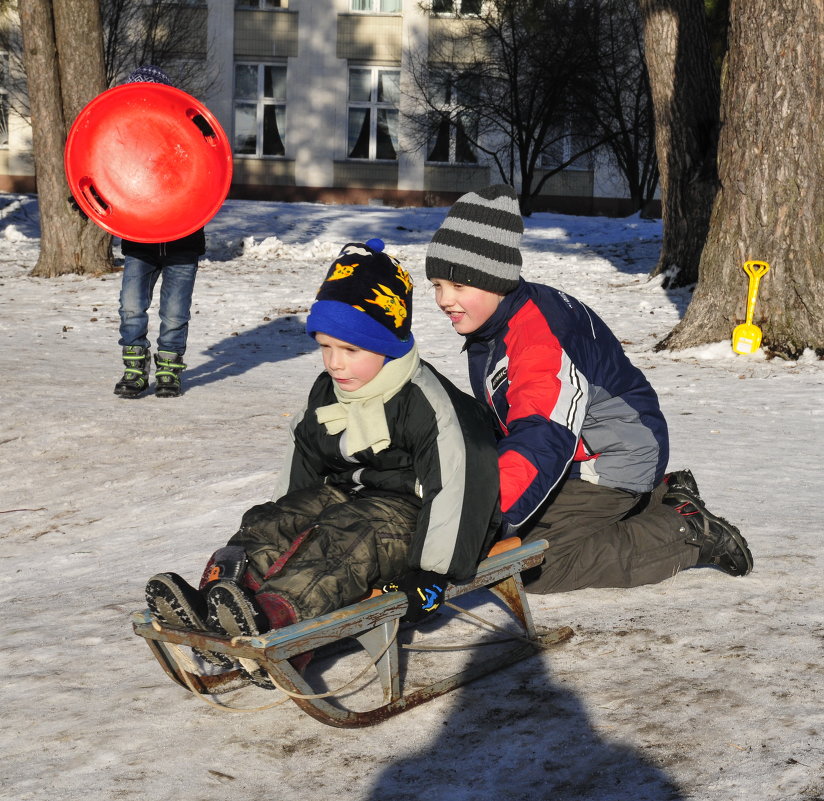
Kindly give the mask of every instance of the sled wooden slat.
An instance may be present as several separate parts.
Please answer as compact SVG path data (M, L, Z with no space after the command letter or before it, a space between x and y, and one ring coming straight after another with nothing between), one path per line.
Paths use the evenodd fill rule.
M135 633L145 638L162 667L173 680L188 688L180 666L168 647L169 643L224 653L234 658L252 659L269 672L282 688L302 696L317 694L290 662L289 658L353 637L373 659L383 695L383 702L371 710L354 711L324 698L291 697L300 708L323 723L340 727L357 727L370 725L438 696L535 653L547 645L567 640L573 631L565 627L537 636L520 573L541 563L547 542L537 541L491 556L480 563L476 576L465 582L448 585L445 594L447 601L485 587L501 600L518 623L519 635L504 652L483 660L472 660L472 666L426 686L404 694L400 675L398 642L395 636L398 620L406 611L407 601L403 593L389 593L370 598L319 617L253 637L226 638L215 634L177 629L159 625L146 610L134 614L132 620ZM187 673L197 692L209 693L221 681L228 681L227 677L203 676Z

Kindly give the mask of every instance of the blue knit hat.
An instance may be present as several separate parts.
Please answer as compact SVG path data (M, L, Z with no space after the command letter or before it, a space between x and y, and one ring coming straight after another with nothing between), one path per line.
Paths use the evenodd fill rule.
M173 86L172 81L166 73L158 67L151 65L144 65L132 71L126 80L126 83L147 82L163 84Z
M331 266L311 308L306 324L306 331L311 337L320 332L362 348L396 359L411 351L414 341L411 331L412 301L412 282L410 276L396 259L383 252L384 244L380 239L372 239L365 243L350 243L345 245Z

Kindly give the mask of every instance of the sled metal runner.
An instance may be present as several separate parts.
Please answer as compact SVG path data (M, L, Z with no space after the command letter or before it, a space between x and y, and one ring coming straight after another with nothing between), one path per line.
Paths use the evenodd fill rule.
M162 625L152 618L148 609L134 613L132 620L135 633L145 639L166 673L187 689L207 694L238 678L237 671L211 676L187 672L169 645L186 646L225 654L235 659L251 659L264 668L301 709L323 723L338 727L361 727L374 724L534 654L547 646L570 639L573 629L563 627L539 634L534 625L520 573L541 563L547 542L539 541L501 552L500 548L481 563L475 576L466 582L448 585L445 594L447 601L481 588L488 589L502 601L518 625L520 632L503 652L484 660L473 660L469 667L428 685L405 693L402 686L397 631L398 620L406 612L407 600L402 593L382 594L321 616L256 636L229 638L208 632L185 630ZM290 662L290 658L340 641L351 637L364 648L373 661L383 694L383 702L367 711L350 710L319 696Z

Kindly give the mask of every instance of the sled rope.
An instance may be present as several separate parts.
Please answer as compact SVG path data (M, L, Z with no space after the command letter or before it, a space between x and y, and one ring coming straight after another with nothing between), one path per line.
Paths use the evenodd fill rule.
M218 702L198 691L191 680L189 672L184 666L185 658L177 645L168 643L183 678L189 690L208 704L218 709L239 712L257 712L269 710L284 703L290 698L309 700L322 699L338 695L357 682L380 661L395 641L399 632L400 618L394 620L394 629L386 644L377 655L358 673L349 681L337 688L323 693L307 694L289 690L281 685L267 669L266 672L274 687L286 696L270 704L254 707L238 707ZM540 648L540 642L514 632L509 631L487 619L448 601L444 605L460 614L474 619L483 625L508 635L506 639L497 640L485 644L492 645L516 639ZM433 651L463 650L467 645L433 646L402 644L403 648L411 650ZM234 638L230 641L234 645L239 638ZM255 660L241 660L242 662Z
M338 688L334 690L323 693L315 694L302 694L298 692L288 690L280 685L268 670L266 671L276 688L291 698L306 699L306 700L321 699L337 695L347 689L366 674L370 669L375 667L380 660L386 653L395 641L399 630L399 619L394 620L394 628L391 636L385 645L374 659L368 664L351 680Z
M376 666L395 640L399 630L399 619L395 619L394 624L394 631L388 642L381 650L377 657L351 680L337 689L323 693L315 694L303 694L288 690L280 685L270 672L266 671L275 687L288 696L294 698L310 700L321 699L340 694L365 675L371 668ZM486 644L493 645L517 639L540 648L540 642L516 633L508 631L502 627L483 617L467 610L451 602L445 602L445 605L457 612L472 618L489 627L508 635L506 639L497 640ZM441 646L431 646L402 644L402 648L422 651L426 650L433 651L462 650L468 646L463 645Z
M275 687L288 697L310 700L327 698L341 693L363 677L366 673L376 666L377 662L384 656L397 637L399 626L399 621L395 619L393 632L387 643L381 650L375 659L371 661L357 674L348 682L334 690L316 694L303 694L295 691L291 691L282 686L267 669L266 672ZM197 690L190 679L188 670L184 667L185 658L177 645L171 643L167 643L177 663L188 689L206 703L218 709L240 712L254 712L265 711L285 703L289 698L283 698L270 704L256 707L238 707L217 702ZM234 644L237 638L233 638L232 643Z
M472 647L480 645L494 645L504 643L516 639L540 648L540 642L515 632L509 631L487 619L457 605L452 602L446 601L444 605L465 616L473 618L483 625L507 635L507 638L481 643L475 643ZM431 646L423 645L405 644L401 646L407 650L430 651L440 651L463 650L468 647L464 645L453 645Z
M226 711L243 712L253 712L266 711L287 702L288 698L282 698L270 704L256 707L235 707L228 704L219 703L206 695L198 691L194 686L191 680L189 671L185 667L186 660L177 644L167 643L167 647L171 652L176 662L182 677L188 688L193 695L199 698L204 702L220 710Z

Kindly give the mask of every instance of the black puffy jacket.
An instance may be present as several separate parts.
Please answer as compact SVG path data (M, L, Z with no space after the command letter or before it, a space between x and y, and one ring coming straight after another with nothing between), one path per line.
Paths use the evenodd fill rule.
M499 522L498 502L499 486L496 447L492 422L485 407L470 396L462 392L424 361L410 381L384 405L391 445L376 454L370 448L347 457L341 451L341 434L330 435L314 414L316 409L336 402L331 377L323 372L311 389L307 406L292 425L292 439L274 499L301 488L330 483L374 494L401 495L420 504L417 527L411 543L408 560L410 568L434 571L458 580L471 577L494 538Z

